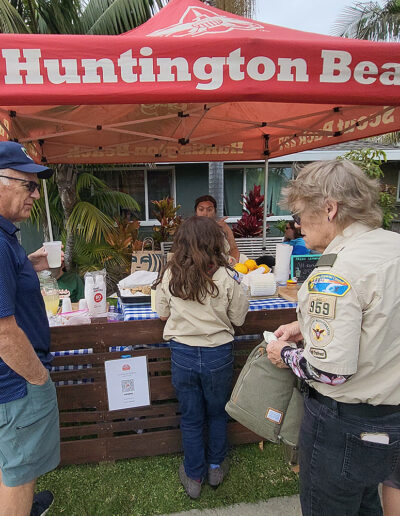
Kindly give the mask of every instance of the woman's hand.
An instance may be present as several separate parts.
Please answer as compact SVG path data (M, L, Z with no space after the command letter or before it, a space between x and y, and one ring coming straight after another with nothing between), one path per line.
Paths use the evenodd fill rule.
M291 323L279 326L278 328L274 333L277 338L284 341L288 341L297 342L303 339L303 335L302 335L298 321L295 321Z
M287 347L287 342L278 340L276 341L271 341L267 346L267 353L268 357L272 364L279 368L289 368L282 359L281 356L281 351L286 345Z

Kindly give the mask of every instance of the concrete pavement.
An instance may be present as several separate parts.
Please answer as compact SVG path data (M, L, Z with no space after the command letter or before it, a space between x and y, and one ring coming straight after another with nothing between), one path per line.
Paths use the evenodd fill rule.
M169 516L258 516L261 514L264 516L301 516L301 511L299 497L298 495L287 497L282 497L272 498L266 501L250 504L243 503L221 508L201 510L193 509L193 510L177 513L167 515Z

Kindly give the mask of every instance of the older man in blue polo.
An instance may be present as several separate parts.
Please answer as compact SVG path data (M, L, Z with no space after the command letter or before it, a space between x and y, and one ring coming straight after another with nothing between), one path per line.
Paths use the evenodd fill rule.
M15 142L0 142L0 474L0 516L36 516L45 514L53 501L53 496L49 490L34 494L36 478L55 468L60 459L58 408L54 384L49 376L51 356L49 352L50 344L49 326L36 272L49 267L44 249L27 256L17 239L18 228L14 224L28 218L34 203L40 196L38 178L48 179L53 173L49 168L36 164L30 157L23 146Z

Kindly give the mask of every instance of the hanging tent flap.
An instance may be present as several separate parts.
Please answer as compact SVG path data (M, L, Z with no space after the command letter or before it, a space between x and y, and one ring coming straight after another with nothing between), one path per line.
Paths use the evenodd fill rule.
M138 28L118 36L42 35L0 34L0 137L33 145L39 157L51 163L74 163L200 161L220 161L264 159L388 132L400 129L400 74L399 43L380 43L325 36L278 27L243 18L208 6L195 0L172 0L158 14Z

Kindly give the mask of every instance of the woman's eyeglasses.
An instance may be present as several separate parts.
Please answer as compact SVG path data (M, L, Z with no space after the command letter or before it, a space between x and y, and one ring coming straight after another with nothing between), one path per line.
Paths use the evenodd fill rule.
M0 177L2 177L13 180L16 180L24 183L24 185L23 186L31 193L35 192L36 189L40 190L39 189L40 184L34 181L28 181L24 179L12 177L4 175L0 175Z
M300 226L301 224L301 219L300 215L292 213L291 214L291 215L293 219L294 223Z

